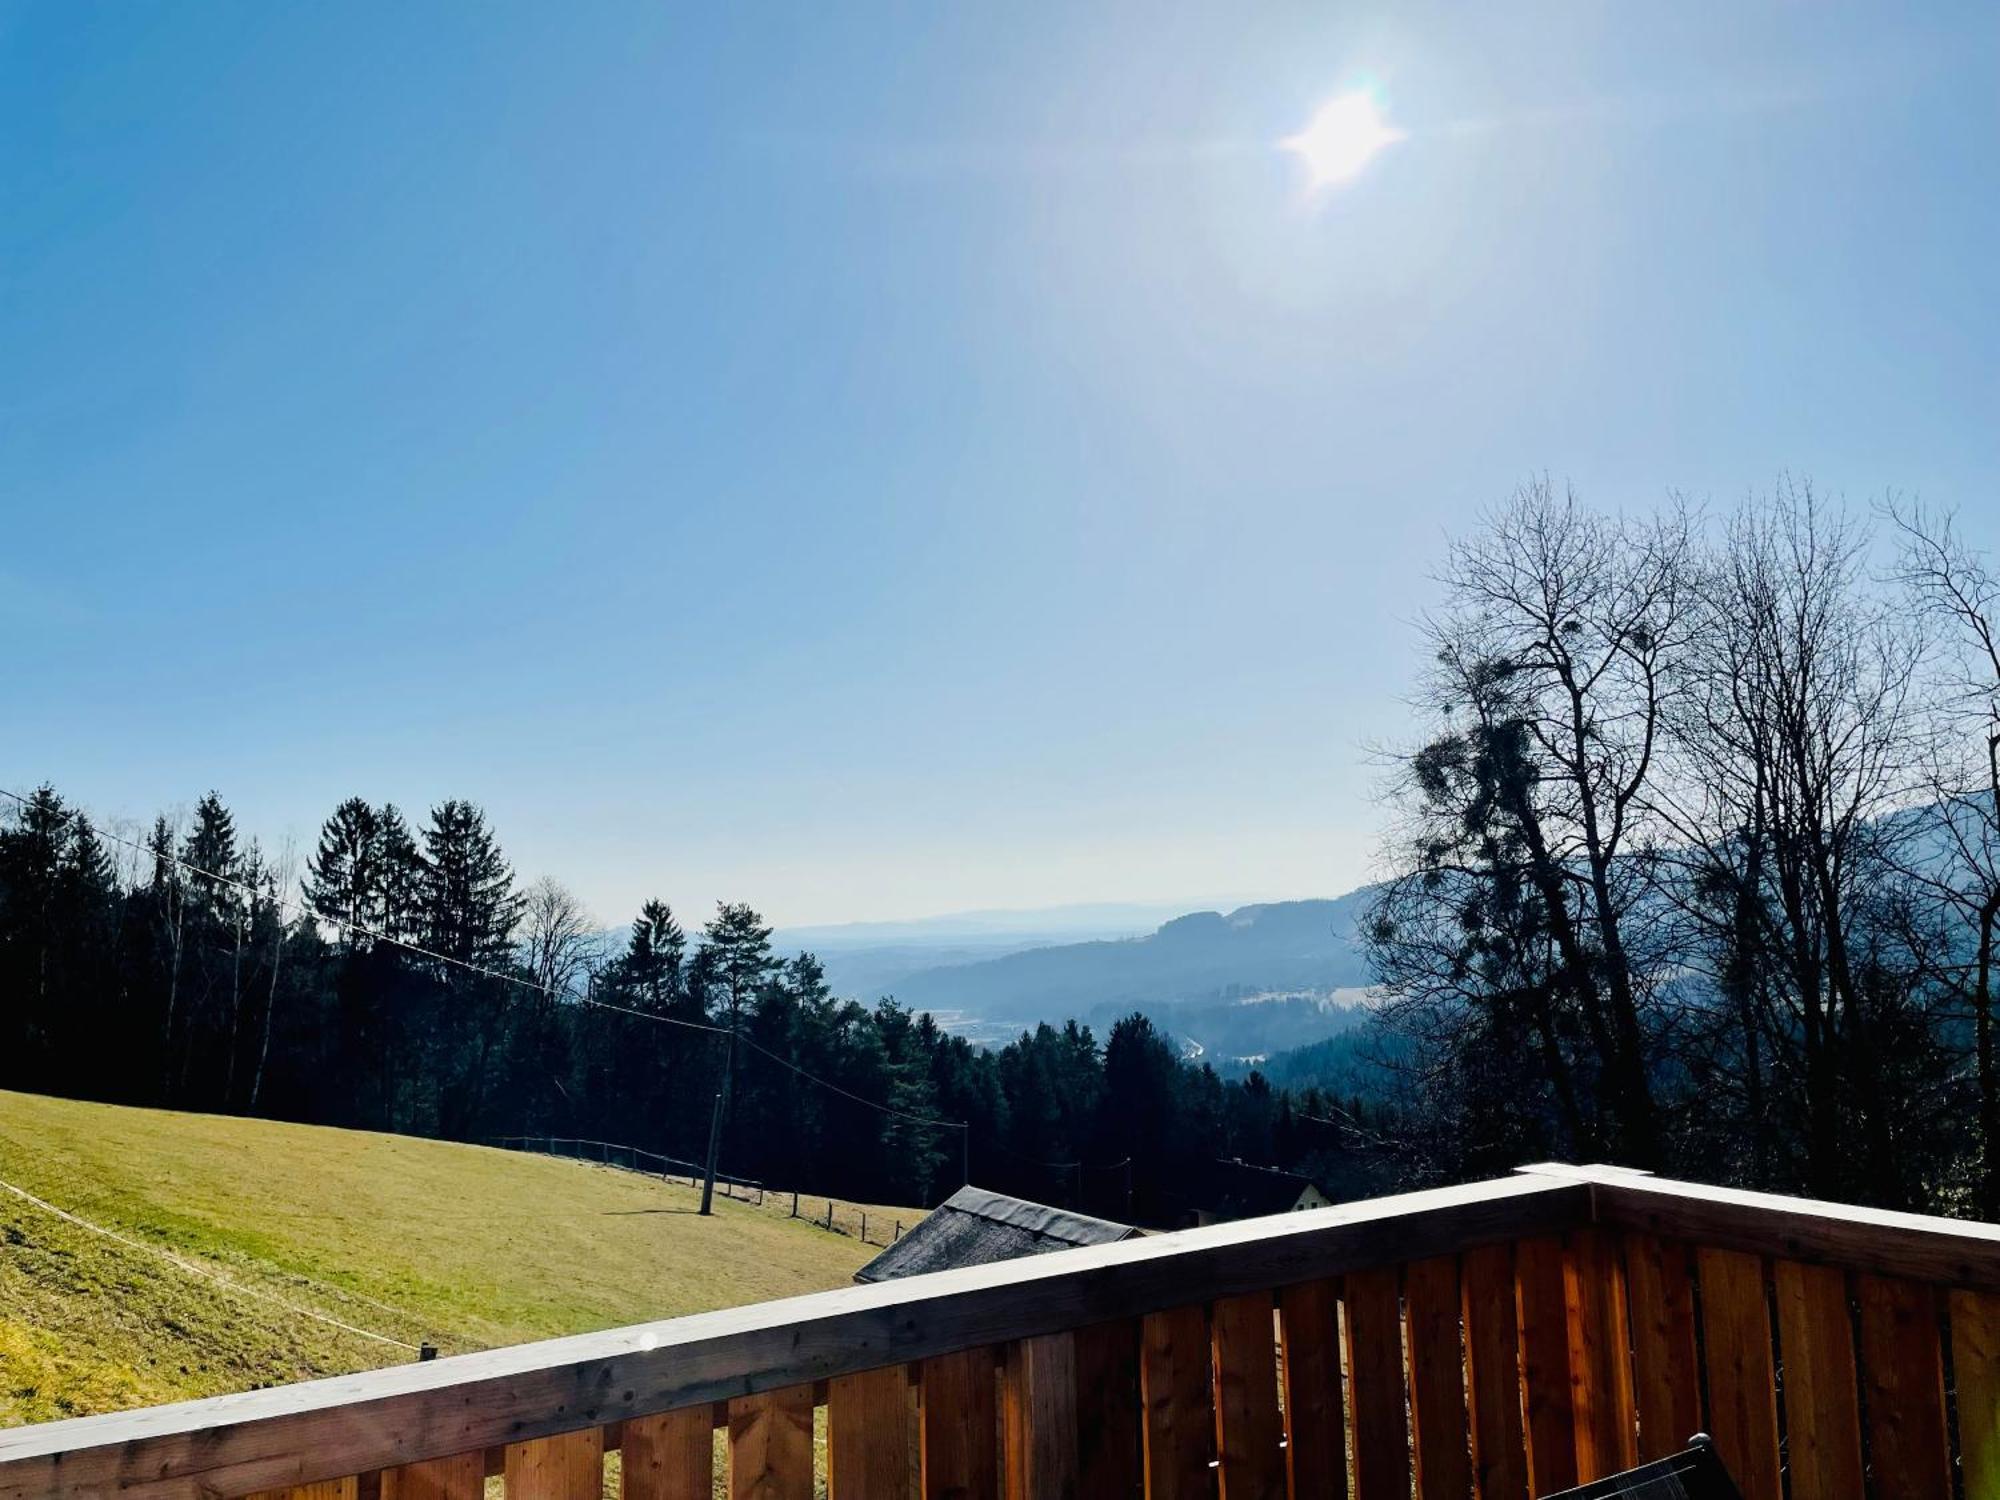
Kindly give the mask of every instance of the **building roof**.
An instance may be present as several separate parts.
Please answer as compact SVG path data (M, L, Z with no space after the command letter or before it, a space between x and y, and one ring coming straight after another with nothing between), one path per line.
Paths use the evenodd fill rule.
M1134 1227L966 1185L855 1274L855 1281L872 1282L1135 1238L1143 1232Z

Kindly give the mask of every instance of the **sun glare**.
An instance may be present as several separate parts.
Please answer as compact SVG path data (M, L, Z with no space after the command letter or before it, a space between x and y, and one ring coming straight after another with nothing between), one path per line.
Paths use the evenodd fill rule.
M1374 97L1366 92L1353 92L1332 99L1320 107L1302 131L1281 141L1279 146L1299 157L1306 169L1309 189L1316 190L1346 182L1356 177L1382 149L1404 138L1404 133L1390 126L1384 119Z

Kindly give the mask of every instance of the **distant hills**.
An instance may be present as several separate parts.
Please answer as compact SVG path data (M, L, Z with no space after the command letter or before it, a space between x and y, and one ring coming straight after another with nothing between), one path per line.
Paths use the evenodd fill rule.
M1179 915L1140 935L1050 942L1047 922L1038 930L978 933L944 927L922 935L893 930L883 944L815 945L805 931L778 934L784 947L806 946L821 954L836 991L870 1001L886 994L980 1040L999 1041L1042 1020L1058 1023L1072 1017L1102 1028L1118 1016L1140 1009L1179 1038L1188 1054L1226 1059L1259 1056L1324 1038L1353 1020L1370 978L1355 930L1370 894L1366 888L1337 898L1266 903ZM910 938L935 935L935 947Z

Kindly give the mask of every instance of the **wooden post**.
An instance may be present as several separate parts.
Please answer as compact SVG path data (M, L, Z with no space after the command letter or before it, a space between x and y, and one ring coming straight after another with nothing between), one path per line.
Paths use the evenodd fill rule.
M723 1093L719 1091L715 1097L712 1115L711 1129L699 1213L704 1216L711 1215L721 1132L724 1101Z
M799 1206L799 1195L797 1190L795 1189L792 1195L792 1200L790 1216L794 1218L798 1218Z
M860 1211L860 1238L863 1244L867 1244L867 1222L865 1209Z

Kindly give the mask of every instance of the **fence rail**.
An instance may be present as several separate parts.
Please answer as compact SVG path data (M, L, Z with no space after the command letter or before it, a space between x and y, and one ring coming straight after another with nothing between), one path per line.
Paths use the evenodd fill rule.
M764 1183L717 1172L716 1185L725 1196L762 1207L769 1197L780 1203L789 1202L789 1214L826 1231L858 1238L864 1244L885 1247L900 1239L905 1227L900 1217L874 1210L875 1238L870 1237L870 1208L828 1196L767 1188ZM623 1144L586 1139L539 1136L488 1137L487 1144L503 1149L528 1151L633 1171L671 1182L684 1178L691 1187L701 1185L704 1165ZM812 1207L815 1202L824 1204L824 1214ZM641 1162L659 1163L655 1170Z
M597 1500L611 1452L631 1500L707 1500L714 1480L710 1432L722 1429L731 1495L806 1500L822 1480L833 1500L909 1500L961 1491L969 1496L1411 1500L1524 1500L1662 1452L1707 1429L1749 1500L2000 1498L2000 1229L1668 1182L1608 1169L1546 1167L1483 1183L1169 1234L266 1391L0 1433L0 1497L284 1495L289 1500L479 1496L488 1474L501 1476L508 1500ZM814 1409L826 1413L826 1469L815 1474Z

